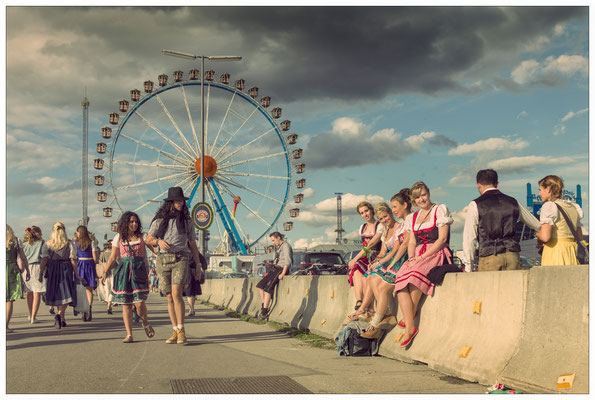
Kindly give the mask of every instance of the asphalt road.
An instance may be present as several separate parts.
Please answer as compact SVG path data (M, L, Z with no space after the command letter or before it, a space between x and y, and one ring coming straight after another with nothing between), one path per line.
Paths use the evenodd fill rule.
M134 344L125 344L120 341L125 336L120 307L114 307L114 315L107 315L104 304L96 301L92 322L84 322L78 317L74 318L71 307L67 312L67 327L57 331L53 326L53 317L45 305L41 306L38 318L42 323L32 325L28 323L25 300L17 301L10 326L15 332L6 334L6 394L172 394L170 379L182 379L287 376L315 394L340 393L446 393L480 394L486 391L485 386L456 379L431 370L425 365L413 365L381 357L340 357L335 350L315 348L264 325L258 325L226 317L223 312L203 306L198 307L196 316L185 321L189 344L185 346L165 343L171 332L165 299L156 294L151 294L147 303L150 320L156 332L154 339L147 338L140 324L134 326Z

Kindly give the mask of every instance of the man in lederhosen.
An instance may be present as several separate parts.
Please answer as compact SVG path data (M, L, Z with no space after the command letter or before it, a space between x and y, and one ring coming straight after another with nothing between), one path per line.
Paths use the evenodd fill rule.
M187 344L184 326L184 312L183 289L190 279L189 262L191 254L194 259L196 270L195 279L200 280L202 273L200 258L196 242L196 236L191 218L186 203L187 198L183 194L183 189L179 187L170 187L168 191L168 195L151 223L147 237L145 241L149 246L159 246L156 263L156 269L159 276L161 291L166 294L168 302L168 312L173 328L173 335L165 341L168 343Z
M255 286L258 288L262 303L259 317L265 319L268 315L269 309L268 309L274 289L279 282L289 271L292 264L293 253L291 247L284 239L283 235L278 232L272 232L270 237L275 247L275 255L273 263L267 262L267 265L272 265L274 268Z

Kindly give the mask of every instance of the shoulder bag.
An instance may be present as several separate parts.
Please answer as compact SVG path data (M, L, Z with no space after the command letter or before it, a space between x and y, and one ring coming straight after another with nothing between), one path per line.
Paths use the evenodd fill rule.
M579 240L576 230L573 225L570 221L567 215L559 204L555 203L558 209L563 216L568 226L572 233L577 244L577 258L578 262L582 265L589 264L589 259L588 244L583 240Z

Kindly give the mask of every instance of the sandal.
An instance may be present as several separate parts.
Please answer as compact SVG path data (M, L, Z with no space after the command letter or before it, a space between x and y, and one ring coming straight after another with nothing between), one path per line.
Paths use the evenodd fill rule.
M133 343L133 337L130 335L126 336L122 341L124 343Z
M355 306L354 305L354 310L357 311L361 306L363 302L363 300L357 300Z
M152 327L149 322L149 324L145 325L143 325L143 327L147 336L147 337L151 338L154 337L155 333L154 329Z

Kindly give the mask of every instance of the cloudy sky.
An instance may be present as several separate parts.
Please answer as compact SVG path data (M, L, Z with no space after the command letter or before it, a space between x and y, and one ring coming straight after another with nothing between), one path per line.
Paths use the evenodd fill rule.
M243 56L243 61L208 65L218 73L229 72L233 79L245 78L247 87L257 85L292 123L291 131L299 134L299 147L303 148L307 182L300 214L287 238L298 247L336 239L336 192L343 193L344 237L353 238L361 222L354 205L365 199L373 203L389 199L402 188L422 179L430 188L433 201L447 204L455 218L451 247L459 249L466 205L478 195L473 179L478 168L495 168L500 174L500 189L526 203L526 183L531 183L536 194L537 181L547 174L561 175L570 191L582 186L586 225L588 216L588 42L588 7L182 7L155 8L7 7L6 12L6 219L19 235L32 223L41 226L47 237L53 221L62 220L72 233L81 218L81 101L85 92L90 102L89 125L89 160L96 158L95 144L118 100L129 96L129 90L178 68L185 71L197 66L197 62L163 56L161 49L173 49L193 54ZM109 229L109 221L101 216L102 205L95 200L96 187L91 182L89 200L90 229L102 237ZM96 173L90 165L90 178Z

